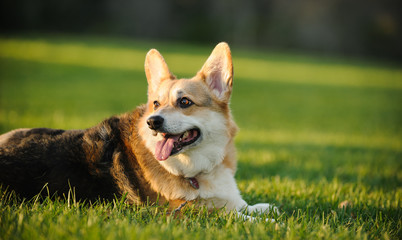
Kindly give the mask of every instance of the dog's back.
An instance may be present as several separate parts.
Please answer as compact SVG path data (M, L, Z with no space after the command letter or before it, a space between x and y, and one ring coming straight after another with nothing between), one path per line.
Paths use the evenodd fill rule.
M30 198L37 194L42 190L42 194L53 194L57 191L59 195L68 193L70 188L74 190L77 197L85 196L88 199L95 199L99 196L106 198L112 198L116 190L111 177L108 173L111 163L111 151L113 151L117 140L112 138L114 138L113 131L105 131L112 128L110 122L116 121L117 118L112 118L105 121L92 129L86 130L71 130L67 131L43 128L27 129L23 129L11 132L0 136L0 182L3 186L15 191L22 197ZM93 163L87 156L88 151L97 156ZM88 141L98 147L88 146ZM79 185L79 189L74 187ZM46 184L47 188L43 189Z

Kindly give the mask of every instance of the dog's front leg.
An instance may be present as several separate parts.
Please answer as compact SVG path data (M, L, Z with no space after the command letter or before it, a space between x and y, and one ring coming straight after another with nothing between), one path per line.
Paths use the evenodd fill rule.
M227 211L235 210L238 216L245 220L254 220L255 218L245 214L255 213L262 214L274 211L279 215L278 209L272 205L265 203L261 203L253 205L248 205L246 201L242 199L240 192L238 188L232 172L228 169L222 166L220 166L212 172L206 175L200 176L200 198L205 200L204 204L205 203L208 208L217 208L226 207ZM272 219L266 219L266 221L272 221Z

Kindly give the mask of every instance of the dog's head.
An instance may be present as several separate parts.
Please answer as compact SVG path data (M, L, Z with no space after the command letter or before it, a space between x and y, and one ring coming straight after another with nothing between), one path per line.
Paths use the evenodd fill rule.
M215 48L200 71L192 79L178 79L170 72L166 63L161 55L157 50L153 49L148 52L145 62L145 70L148 83L148 100L146 112L140 122L140 133L146 146L154 155L157 160L170 172L176 175L183 175L187 177L192 177L201 172L207 172L222 161L227 153L226 147L235 134L237 128L232 119L229 108L229 102L232 89L233 77L233 71L231 55L229 47L226 43L220 43Z

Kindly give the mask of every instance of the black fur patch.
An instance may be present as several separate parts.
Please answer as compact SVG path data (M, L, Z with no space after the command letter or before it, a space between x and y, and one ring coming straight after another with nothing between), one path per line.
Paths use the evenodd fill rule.
M43 195L51 194L65 195L73 188L77 199L84 199L95 200L99 198L112 199L116 196L123 194L117 183L116 177L110 173L114 163L113 158L118 153L121 159L125 159L124 168L133 180L132 186L138 185L137 177L141 177L140 169L133 170L128 163L127 149L121 138L121 131L125 131L119 117L111 117L95 127L85 130L59 130L40 128L17 131L0 146L0 184L13 190L23 198L31 198L40 192L46 184L48 188L42 191ZM139 197L146 198L138 189ZM130 161L136 160L130 155Z

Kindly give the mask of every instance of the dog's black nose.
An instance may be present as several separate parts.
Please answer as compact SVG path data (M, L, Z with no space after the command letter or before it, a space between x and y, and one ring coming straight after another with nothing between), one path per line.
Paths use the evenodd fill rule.
M149 118L148 117L147 123L150 129L155 130L157 130L161 128L163 124L164 120L165 119L160 116L153 116Z

